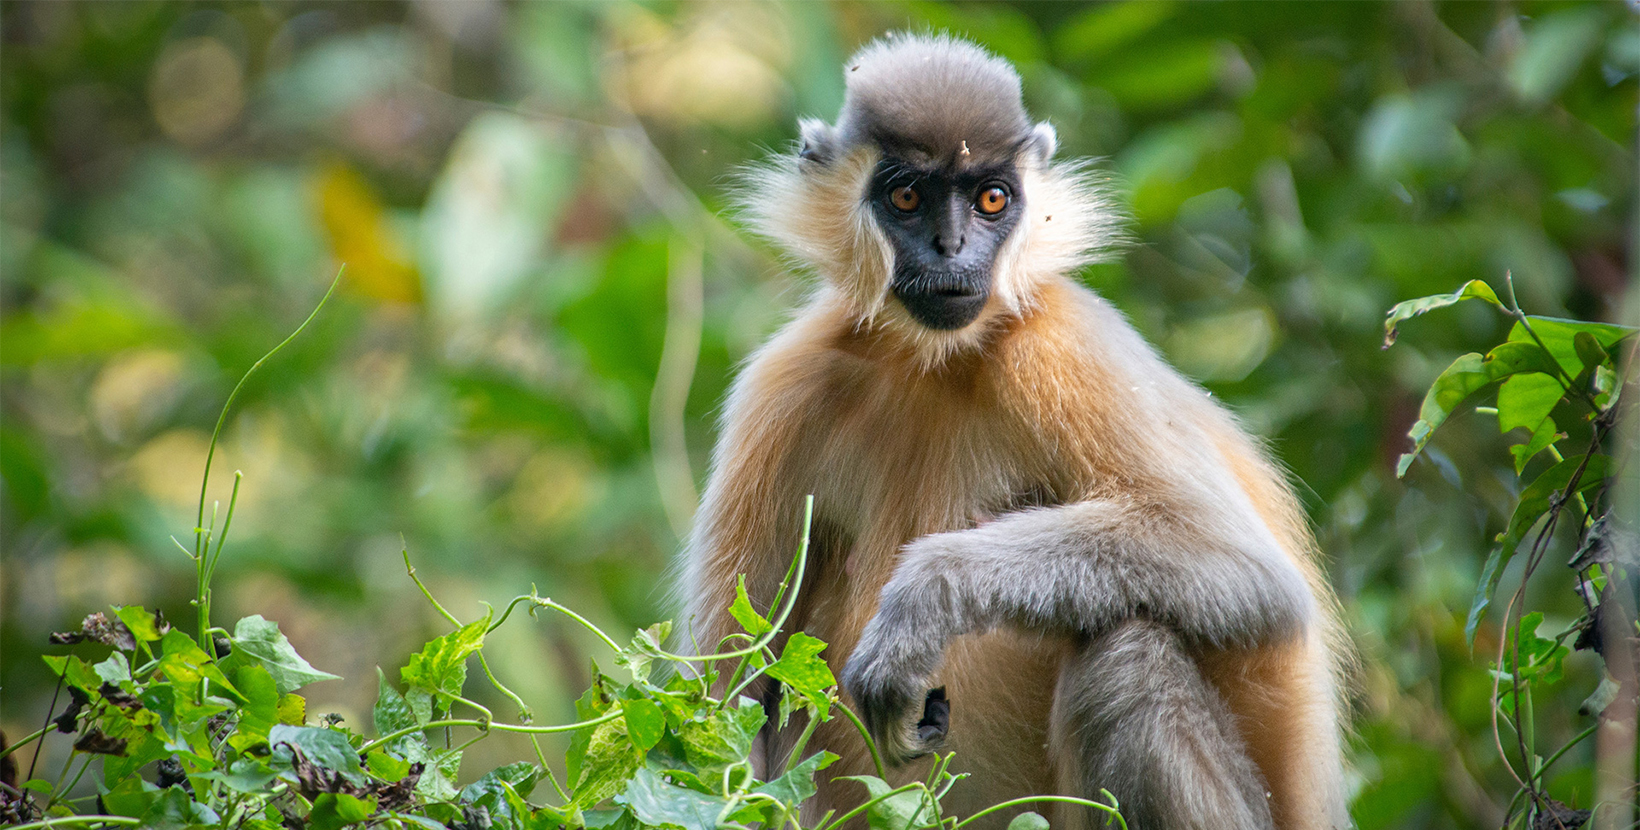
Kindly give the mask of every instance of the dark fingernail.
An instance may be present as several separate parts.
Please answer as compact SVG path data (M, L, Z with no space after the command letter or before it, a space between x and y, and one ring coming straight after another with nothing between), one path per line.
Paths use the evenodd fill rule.
M926 696L922 718L917 725L920 740L930 741L943 736L949 731L950 706L944 686L929 690Z

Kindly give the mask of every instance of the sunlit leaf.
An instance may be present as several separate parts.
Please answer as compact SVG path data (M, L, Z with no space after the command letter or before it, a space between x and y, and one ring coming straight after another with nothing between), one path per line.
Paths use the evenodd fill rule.
M1385 324L1384 348L1392 345L1396 339L1400 323L1433 310L1446 307L1467 299L1481 299L1500 309L1505 308L1491 287L1482 280L1470 280L1450 294L1433 295L1398 303L1389 310Z
M406 666L401 669L401 679L411 691L421 693L424 704L430 707L430 712L417 712L418 718L422 723L449 710L451 696L459 696L466 681L466 659L482 647L491 616L487 612L484 617L455 631L429 641L420 652L411 656ZM410 701L414 706L418 700L411 696Z
M821 770L825 769L838 760L838 756L830 752L822 751L810 756L779 777L755 788L753 791L770 795L785 803L794 805L799 804L814 796L817 792L813 777Z
M361 822L370 817L376 810L376 800L373 796L363 799L344 793L322 793L316 798L308 817L308 826L314 830L338 830L343 827Z
M1534 342L1533 333L1539 338L1569 376L1576 377L1584 364L1576 346L1576 336L1580 331L1592 336L1598 345L1609 352L1622 340L1640 330L1629 326L1527 315L1530 331L1518 321L1511 329L1507 339L1512 342Z
M752 607L746 589L744 575L739 575L737 580L736 597L730 609L731 616L740 624L745 631L755 637L759 636L773 629L769 621Z
M315 669L299 655L275 623L255 614L237 621L232 638L233 648L230 654L221 661L221 668L226 673L233 673L241 666L256 662L271 674L281 694L289 693L311 683L323 680L339 679L337 675Z
M793 690L813 700L823 715L829 707L824 691L836 685L836 681L827 664L818 654L827 647L825 643L800 631L791 635L782 649L780 659L768 667L767 674L784 683Z
M1534 431L1548 418L1549 414L1565 394L1565 387L1553 376L1537 372L1513 374L1506 378L1498 390L1497 405L1500 432L1506 432L1521 427Z
M639 698L634 700L622 700L621 704L629 735L634 745L639 749L646 752L656 745L664 733L666 722L660 705L653 700L645 698Z
M1517 475L1522 473L1527 463L1538 454L1566 435L1557 431L1557 426L1552 418L1545 418L1536 428L1528 441L1510 446L1510 451L1514 459L1514 468Z

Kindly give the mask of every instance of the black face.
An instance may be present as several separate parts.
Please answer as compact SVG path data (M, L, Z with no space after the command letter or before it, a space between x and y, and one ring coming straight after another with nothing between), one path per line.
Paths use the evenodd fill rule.
M935 330L957 330L973 322L984 306L991 290L993 266L999 249L1017 223L1025 203L1013 165L961 170L919 168L892 158L882 160L874 175L868 197L895 254L891 291L917 322Z

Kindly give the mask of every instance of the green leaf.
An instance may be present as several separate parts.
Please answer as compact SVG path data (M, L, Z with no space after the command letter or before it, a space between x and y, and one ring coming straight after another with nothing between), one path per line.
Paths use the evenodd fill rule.
M1465 625L1466 642L1472 647L1479 622L1483 619L1504 570L1528 532L1549 509L1551 500L1570 487L1573 475L1583 466L1584 455L1566 458L1540 474L1523 490L1506 529L1498 538L1499 545L1487 558ZM1610 461L1605 455L1589 456L1575 491L1580 492L1602 485Z
M213 825L221 822L218 814L208 806L197 802L179 786L172 786L163 791L142 817L141 827L151 830L182 830L197 825Z
M307 760L316 765L339 773L352 783L363 785L366 779L361 768L357 751L342 732L328 728L287 726L280 724L270 729L269 742L277 756L289 756L291 747L298 749Z
M662 652L660 644L665 642L670 637L671 621L664 621L637 632L627 648L617 654L616 662L629 668L635 681L647 684L651 666Z
M529 812L522 800L532 791L540 776L540 770L536 765L525 762L517 762L497 768L461 790L457 798L461 803L485 809L494 821L502 826L509 826Z
M95 694L101 685L102 679L92 667L76 655L44 655L42 658L55 675L62 677L67 684L86 692Z
M743 763L747 759L756 736L766 721L766 715L762 704L749 698L741 697L734 708L717 711L704 721L685 722L678 731L678 737L683 746L687 761L706 778L718 777L730 765Z
M1408 432L1414 443L1413 448L1398 460L1397 477L1404 476L1411 463L1422 451L1434 432L1462 402L1475 392L1498 380L1525 372L1554 371L1554 363L1550 357L1533 343L1502 343L1484 357L1475 353L1466 354L1455 360L1435 381L1427 393L1420 409L1420 418Z
M1507 310L1487 283L1480 280L1470 280L1454 292L1447 294L1428 296L1398 303L1387 312L1383 347L1387 348L1395 342L1398 332L1398 325L1407 319L1469 299L1481 299L1502 310Z
M231 674L238 666L259 662L272 676L280 694L290 693L310 683L332 679L339 679L337 675L315 669L297 653L275 623L267 620L259 615L253 615L239 620L232 636L233 651L220 662L223 671Z
M925 795L923 790L913 789L886 798L873 804L868 810L868 823L872 830L909 830L932 823L935 814L924 803ZM885 781L874 776L865 775L861 776L843 776L840 780L858 781L867 787L870 799L881 798L896 788Z
M219 782L233 791L244 793L252 793L264 791L278 776L277 772L258 760L251 758L243 758L233 762L226 772L219 770L209 770L192 776L202 780Z
M621 791L632 774L643 765L643 753L638 750L627 733L624 720L618 719L600 724L592 729L578 770L579 778L573 782L574 804L583 809L590 808Z
M418 691L431 698L431 711L421 721L429 719L436 713L448 712L450 695L459 696L465 683L466 671L465 660L482 647L491 615L487 612L483 618L428 642L420 652L411 656L408 663L401 671L401 680L413 691Z
M788 805L799 805L815 795L817 791L813 779L816 774L838 760L838 756L828 751L821 751L809 757L778 778L756 787L753 791L772 796Z
M129 664L126 656L123 652L115 650L108 658L92 667L93 672L103 681L117 685L123 685L132 681Z
M251 664L239 667L234 676L235 684L247 700L240 708L240 716L233 734L229 739L230 746L240 752L267 741L270 730L279 723L278 707L279 695L274 677L263 666Z
M1552 374L1556 372L1557 363L1551 355L1534 342L1502 342L1487 353L1488 370L1496 379L1519 373L1534 372Z
M364 821L374 813L376 808L376 800L374 796L364 799L343 793L323 793L316 798L308 817L309 827L313 830L333 830Z
M736 619L745 631L755 637L759 636L772 630L772 624L752 607L746 589L744 575L739 575L737 584L735 599L730 608L731 616Z
M158 662L158 670L169 680L177 684L193 684L205 679L214 684L213 692L227 692L238 699L243 700L214 661L196 645L193 639L178 629L172 629L161 637L162 655Z
M1048 830L1050 824L1041 814L1031 811L1026 811L1017 815L1009 822L1007 830Z
M1465 398L1494 380L1481 354L1471 353L1460 357L1446 368L1428 390L1420 410L1420 417L1408 433L1415 443L1411 450L1401 456L1397 465L1397 477L1404 476L1413 460L1419 455L1433 433Z
M647 768L637 768L624 792L614 797L615 803L626 804L643 825L653 827L680 827L686 830L715 830L718 826L718 819L729 803L725 797L706 794L665 782L659 774Z
M1529 372L1509 376L1500 387L1497 397L1498 418L1500 431L1505 433L1521 426L1535 432L1567 392L1557 378L1538 372Z
M144 708L157 717L166 735L174 741L191 743L195 750L209 754L204 725L208 719L233 708L232 702L216 696L210 696L196 703L195 696L187 687L193 685L173 683L150 684L139 693L138 697Z
M1576 345L1576 335L1580 332L1590 335L1598 345L1609 352L1623 339L1636 333L1640 328L1609 324L1527 315L1532 330L1569 376L1575 377L1582 371L1583 362ZM1521 323L1517 322L1510 330L1507 339L1512 342L1534 342L1531 335Z
M410 762L395 757L377 748L367 755L365 766L371 775L388 782L396 782L402 779L408 774L410 767Z
M788 639L778 660L767 668L767 673L814 703L822 716L829 710L829 702L824 692L837 684L836 680L824 660L818 654L827 647L825 642L798 631Z
M299 726L305 724L305 698L295 694L285 694L280 697L277 706L277 719L279 723L288 725Z
M107 814L136 818L144 816L159 797L161 792L160 788L145 781L140 776L128 776L102 794L103 806Z
M373 709L373 723L378 736L386 735L408 728L417 726L425 721L420 720L405 699L386 678L384 673L378 667L378 698Z
M576 720L591 720L605 715L613 704L605 685L607 680L594 661L591 668L592 683L575 704ZM566 777L572 787L580 778L581 766L590 748L591 741L600 728L588 726L577 730L573 733L566 755Z
M1557 431L1556 424L1552 418L1545 418L1537 427L1528 441L1510 446L1510 451L1514 459L1514 465L1517 476L1523 472L1526 465L1531 459L1557 441L1566 435Z
M426 801L439 802L453 801L458 794L454 784L458 780L463 754L461 750L434 750L422 744L409 745L406 760L426 764L423 773L414 791Z
M156 612L151 612L140 606L133 606L114 607L117 615L130 631L138 642L151 642L160 640L163 635L160 629Z
M660 706L656 701L646 698L632 700L622 700L621 704L629 735L634 745L640 750L646 752L656 745L664 733L666 724L664 715Z
M1600 344L1594 335L1587 331L1576 331L1573 340L1574 349L1584 367L1588 369L1592 369L1606 364L1611 361L1611 356Z

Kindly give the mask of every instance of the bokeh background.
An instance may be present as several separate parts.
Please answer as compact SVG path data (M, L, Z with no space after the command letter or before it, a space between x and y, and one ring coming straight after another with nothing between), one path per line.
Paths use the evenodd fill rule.
M191 628L192 567L170 538L188 540L209 431L238 375L307 315L344 261L347 277L320 319L250 382L226 425L210 496L225 500L235 468L246 474L217 589L217 622L256 612L279 621L313 664L346 678L309 687L310 708L366 725L379 665L393 678L407 653L444 628L403 573L402 547L446 606L467 619L534 586L617 631L665 617L668 574L714 439L714 412L737 363L776 327L810 284L741 230L725 206L736 166L791 146L796 116L836 114L845 57L873 36L902 27L966 34L1017 63L1032 112L1056 124L1065 154L1097 156L1116 175L1135 241L1121 259L1083 274L1189 375L1236 408L1297 476L1364 658L1354 750L1354 813L1361 827L1496 827L1512 787L1491 738L1484 647L1471 655L1461 629L1482 557L1517 487L1501 435L1477 414L1457 415L1403 482L1392 471L1425 386L1452 357L1500 339L1503 325L1487 308L1459 308L1406 325L1400 346L1380 351L1382 313L1394 302L1513 272L1524 306L1537 313L1615 320L1634 269L1636 107L1640 38L1632 3L501 3L6 3L0 7L0 547L3 552L3 730L16 737L37 729L51 694L44 637L109 603L154 605ZM493 637L489 661L548 720L567 719L599 649L558 619L514 620ZM1575 710L1598 680L1590 655L1573 655L1558 698L1537 701L1541 746L1556 745L1588 724ZM1589 746L1558 764L1550 790L1574 806L1589 806ZM1567 583L1548 576L1529 598L1558 632L1578 611ZM469 770L527 756L527 745L496 737L470 750Z

